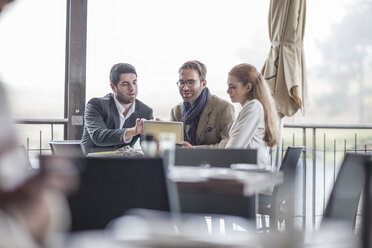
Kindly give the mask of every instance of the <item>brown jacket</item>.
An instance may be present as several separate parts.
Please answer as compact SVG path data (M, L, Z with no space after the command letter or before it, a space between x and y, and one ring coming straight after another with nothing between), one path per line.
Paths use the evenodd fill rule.
M229 138L228 134L231 127L233 123L235 117L235 113L233 105L222 99L214 95L211 95L200 117L197 129L196 138L196 143L197 147L205 147L224 148ZM181 107L182 103L180 103L171 110L171 121L177 121L184 122L183 117L181 111ZM184 133L185 141L188 141L187 133L188 125L184 125Z

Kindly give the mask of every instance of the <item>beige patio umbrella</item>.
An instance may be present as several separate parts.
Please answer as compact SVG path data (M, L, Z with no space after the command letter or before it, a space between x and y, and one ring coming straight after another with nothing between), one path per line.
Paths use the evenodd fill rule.
M307 89L305 61L303 46L303 41L305 25L306 9L306 0L271 0L269 12L269 32L271 43L271 48L261 72L270 86L271 90L279 111L284 116L292 116L301 108L303 115L305 112L305 106L307 102Z

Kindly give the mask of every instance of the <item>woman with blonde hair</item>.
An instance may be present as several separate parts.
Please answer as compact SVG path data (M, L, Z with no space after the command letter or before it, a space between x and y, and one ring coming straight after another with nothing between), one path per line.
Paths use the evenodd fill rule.
M229 140L225 148L249 148L258 150L258 164L266 165L270 164L269 148L279 144L279 119L274 101L269 88L263 77L252 64L243 63L236 66L231 69L228 75L228 88L227 92L230 96L232 103L241 103L242 109L231 128L229 134Z

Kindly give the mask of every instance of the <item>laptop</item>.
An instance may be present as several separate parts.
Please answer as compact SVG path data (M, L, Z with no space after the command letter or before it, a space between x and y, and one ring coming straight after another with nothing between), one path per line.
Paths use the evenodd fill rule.
M183 123L181 122L163 121L159 121L145 120L143 126L143 131L145 136L150 135L154 137L155 139L160 140L161 134L162 133L174 133L175 137L175 143L178 144L182 144L184 141L184 132Z

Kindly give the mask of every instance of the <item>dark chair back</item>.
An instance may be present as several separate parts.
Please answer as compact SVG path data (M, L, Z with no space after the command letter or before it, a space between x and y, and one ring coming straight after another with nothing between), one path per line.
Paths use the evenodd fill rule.
M83 156L86 154L85 149L81 141L82 140L51 140L49 143L50 146L52 151L52 154L60 156Z
M175 165L192 166L197 166L205 164L208 164L213 167L230 167L231 164L238 163L257 164L257 149L216 149L218 148L210 149L203 149L177 148L175 154Z
M293 230L293 205L294 185L296 170L299 160L302 150L303 152L304 147L300 146L289 146L286 152L281 165L280 169L283 173L284 178L283 183L275 187L271 198L270 209L270 227L272 230L276 230L278 220L283 219L286 221L286 230Z
M300 146L288 146L287 150L283 159L279 171L283 172L283 176L284 178L283 183L277 186L278 190L278 194L285 194L290 191L294 186L294 182L295 178L296 170L299 160L302 151L303 151L304 147Z
M70 207L72 220L71 231L77 231L97 229L104 229L111 220L121 216L129 209L138 208L168 211L172 210L177 211L178 197L173 195L175 192L172 186L167 180L163 163L161 158L100 158L86 157L84 158L73 158L74 163L80 172L80 185L76 192L69 196L68 201Z
M361 234L362 242L362 247L364 248L368 248L372 247L372 162L370 158L369 161L364 162L364 167L366 176L366 180L365 184L363 198L364 196L363 204L363 209L362 230Z
M246 218L255 219L255 210L254 197L245 197L238 195L231 195L222 193L218 194L212 194L189 192L180 192L179 195L180 200L181 212L186 213L224 214L228 215L241 216ZM175 165L192 166L197 166L207 164L213 167L230 167L231 164L238 163L257 164L257 149L201 149L177 148L175 155Z
M371 154L359 154L347 153L343 161L339 171L333 188L323 215L322 225L328 220L332 220L343 221L350 224L350 228L354 229L355 220L359 202L360 196L364 186L365 178L364 163L371 160Z

